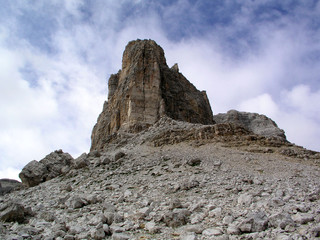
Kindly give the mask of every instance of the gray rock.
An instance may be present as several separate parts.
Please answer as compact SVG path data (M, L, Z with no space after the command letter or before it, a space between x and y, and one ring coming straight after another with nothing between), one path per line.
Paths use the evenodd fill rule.
M115 240L129 240L131 238L130 235L122 233L115 233L112 235L112 239Z
M46 181L46 176L48 175L48 171L45 165L45 164L42 163L35 160L29 162L22 170L19 175L19 176L23 183L24 184L29 187L35 186L42 182Z
M31 215L33 214L31 210L32 209L27 209L22 205L18 203L12 202L10 202L5 204L0 207L0 220L6 222L14 222L23 223L26 219L26 217Z
M148 221L145 225L145 229L151 234L154 234L159 232L160 230L160 229L157 225L156 227L156 223L153 221L149 222Z
M212 117L216 123L235 123L256 134L267 137L274 137L285 141L286 137L284 131L278 127L276 123L272 120L266 116L255 113L241 112L235 110L231 110L226 113L217 114Z
M253 196L252 195L247 193L244 193L240 195L238 199L238 204L241 205L248 206L252 203L253 199Z
M201 184L196 180L192 180L185 182L181 183L180 188L182 190L189 190L193 188L197 187Z
M92 217L88 223L90 225L97 226L97 225L105 223L107 220L106 216L102 213L100 213L96 214L93 218Z
M238 227L243 233L260 232L266 230L268 226L268 219L265 213L263 212L259 212L255 213L249 214L249 216L240 223Z
M66 240L75 240L75 237L72 235L65 235L63 239Z
M86 167L89 165L88 156L86 153L83 153L82 155L75 159L74 159L73 163L73 167L76 169L78 169Z
M312 226L311 233L312 237L320 237L320 224L319 224L315 226L313 228Z
M78 196L73 196L69 198L66 202L66 206L70 208L77 209L77 208L81 208L86 205L86 204L85 200Z
M186 161L187 165L192 166L199 166L201 163L201 159L197 158L193 158Z
M104 212L104 215L106 219L106 223L109 225L111 225L112 224L114 220L114 215L116 215L112 212Z
M201 234L203 232L204 228L201 224L193 224L191 225L187 225L183 226L180 228L182 232L192 232L197 234Z
M202 235L207 236L218 236L223 235L223 231L222 229L218 227L213 227L215 228L211 228L205 229L202 233Z
M66 166L70 166L73 161L72 155L65 153L61 150L57 150L47 155L45 158L44 158L38 162L36 160L32 161L25 166L20 173L19 176L22 181L22 183L29 187L35 186L41 183L56 177L62 174L62 169L66 167Z
M179 238L182 240L197 240L198 239L196 234L194 233L185 233Z
M9 179L3 178L5 179L0 179L0 196L1 196L21 187L21 183L19 181L11 179Z
M236 224L230 224L227 229L227 233L231 235L237 235L241 234L241 232L239 228ZM250 229L244 229L247 230L252 230Z
M300 224L305 224L309 222L314 221L314 216L312 214L306 213L298 213L294 215L293 214L292 218L294 221Z
M121 152L117 152L114 157L115 162L116 161L122 158L126 155L124 152L120 151Z
M276 228L278 227L282 229L286 229L287 226L294 226L295 224L293 220L289 214L285 213L278 213L271 216L270 215L269 221L269 225Z
M162 220L167 226L172 227L178 227L187 224L189 220L189 217L191 213L186 209L173 209L175 210L166 213L162 218Z
M105 237L106 235L104 230L102 224L99 224L97 227L91 230L91 235L92 239L99 240L105 239Z

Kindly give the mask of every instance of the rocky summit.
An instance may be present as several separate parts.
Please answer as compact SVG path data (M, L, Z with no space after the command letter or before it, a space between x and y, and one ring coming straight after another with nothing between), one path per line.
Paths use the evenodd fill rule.
M93 239L97 240L108 239L164 239L196 240L219 239L270 239L289 240L320 239L320 153L308 150L289 142L273 120L263 115L232 110L226 113L212 116L210 105L204 92L199 92L179 71L177 66L167 67L162 49L152 40L138 40L129 43L124 53L122 68L119 73L110 77L108 98L93 130L91 151L75 158L61 150L54 151L39 161L33 160L23 168L20 174L22 184L0 196L0 239L11 240L16 239L63 240ZM1 184L11 182L5 179Z
M121 129L133 132L139 132L149 127L156 122L163 116L168 116L174 119L193 123L210 124L214 124L211 108L205 91L200 92L180 73L176 63L171 69L167 65L163 49L152 40L138 40L129 42L123 54L122 69L116 74L111 75L108 84L108 100L105 104L92 133L92 143L91 150L102 150L106 147L105 143L110 135Z

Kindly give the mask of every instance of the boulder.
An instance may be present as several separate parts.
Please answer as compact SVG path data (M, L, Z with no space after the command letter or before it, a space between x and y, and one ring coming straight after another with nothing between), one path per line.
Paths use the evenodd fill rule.
M0 220L6 222L14 222L23 223L26 219L27 216L32 215L32 213L31 209L27 209L22 205L18 203L13 202L9 202L5 204L3 204L0 208Z
M67 153L65 153L61 150L57 150L47 155L47 156L38 162L38 161L34 160L27 164L22 170L19 175L20 179L21 179L23 184L29 187L35 186L41 183L56 177L62 174L62 169L67 166L71 166L73 159L71 155Z
M132 132L138 132L152 125L165 115L173 119L194 123L209 124L213 124L212 113L208 98L205 91L200 92L180 73L177 65L171 68L168 67L165 58L163 49L152 40L137 40L129 42L123 54L122 69L116 74L111 75L108 84L108 102L105 102L103 109L92 132L92 140L91 151L96 150L103 150L110 135L120 130Z

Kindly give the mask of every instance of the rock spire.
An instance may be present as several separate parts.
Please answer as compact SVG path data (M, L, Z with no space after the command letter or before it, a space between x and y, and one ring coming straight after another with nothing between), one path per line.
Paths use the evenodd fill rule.
M106 140L110 135L118 131L119 129L131 132L138 132L152 125L165 115L173 119L193 123L210 124L214 124L212 111L205 91L198 91L179 71L177 63L171 69L167 65L163 50L154 40L136 40L128 43L123 54L122 69L117 73L111 75L108 84L108 100L104 105L103 110L98 119L91 136L92 141L91 150L100 150L104 149Z

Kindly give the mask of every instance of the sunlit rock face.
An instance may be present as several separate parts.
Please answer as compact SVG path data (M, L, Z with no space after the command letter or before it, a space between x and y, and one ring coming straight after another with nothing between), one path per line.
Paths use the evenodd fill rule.
M158 121L161 117L165 115L173 119L193 123L210 124L214 124L212 111L205 91L198 91L180 72L176 63L171 69L167 65L163 50L154 40L136 40L128 43L123 54L122 69L116 74L111 75L108 84L108 100L104 105L103 110L98 119L97 123L94 127L91 138L92 140L91 150L103 150L107 137L121 129L130 132L138 132L145 129Z

